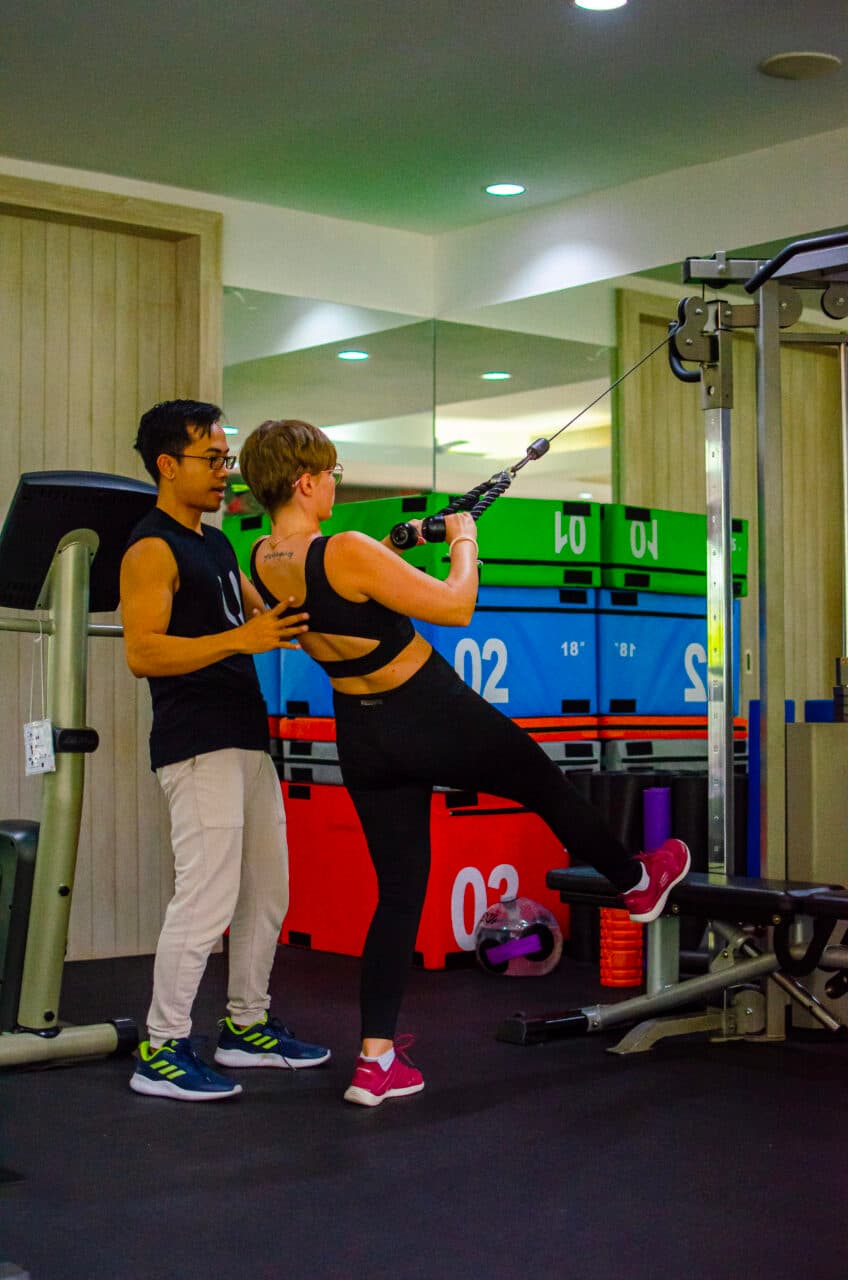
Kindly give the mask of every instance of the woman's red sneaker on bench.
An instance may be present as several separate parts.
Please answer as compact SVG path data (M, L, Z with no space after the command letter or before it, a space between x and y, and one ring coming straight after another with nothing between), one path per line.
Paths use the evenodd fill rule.
M635 922L648 923L658 918L663 912L671 889L685 877L689 870L691 862L689 849L683 841L673 838L665 840L656 852L639 855L636 860L643 866L642 882L622 896L631 919Z

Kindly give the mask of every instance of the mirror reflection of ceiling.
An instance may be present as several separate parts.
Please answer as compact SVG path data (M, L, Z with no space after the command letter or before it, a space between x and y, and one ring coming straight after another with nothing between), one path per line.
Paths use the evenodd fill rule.
M519 459L532 439L550 435L576 415L580 418L558 438L542 466L523 469L512 492L525 496L611 500L611 403L608 395L614 339L614 293L617 288L647 289L678 299L697 286L682 284L682 264L673 263L634 275L469 312L450 321L431 321L394 313L236 289L224 290L225 408L241 436L267 417L297 416L324 426L337 444L350 482L367 488L460 490ZM786 241L729 249L731 256L764 260L774 256ZM827 319L813 303L804 314L805 322L844 329L844 323ZM352 346L367 352L368 360L347 362L338 353ZM508 380L484 380L484 372L509 372ZM842 227L809 233L823 236Z
M225 406L229 421L243 434L267 417L297 417L322 425L338 445L350 482L369 486L454 489L468 486L521 457L529 441L556 429L603 391L609 381L610 353L608 345L476 325L427 320L241 290L225 291ZM521 495L571 497L590 489L599 500L608 499L610 478L610 414L608 402L588 412L555 445L543 471L522 477ZM352 346L367 353L368 360L340 360L339 352ZM485 379L484 373L509 373L503 380Z

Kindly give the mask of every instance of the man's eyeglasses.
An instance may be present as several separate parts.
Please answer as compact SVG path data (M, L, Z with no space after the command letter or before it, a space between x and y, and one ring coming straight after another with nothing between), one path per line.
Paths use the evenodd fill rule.
M211 471L222 470L231 471L235 467L237 460L237 454L215 455L217 454L195 455L184 453L170 453L169 451L168 455L176 458L182 458L198 460L206 463Z

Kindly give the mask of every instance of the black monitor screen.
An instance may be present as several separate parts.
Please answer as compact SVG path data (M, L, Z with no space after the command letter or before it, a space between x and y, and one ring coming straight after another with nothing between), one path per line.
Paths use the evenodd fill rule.
M125 545L134 526L156 503L156 490L151 484L120 476L80 471L49 471L22 474L0 534L0 605L23 609L35 609L58 543L66 534L81 527L96 532L100 544L91 566L89 608L91 612L113 611L119 604L119 568Z

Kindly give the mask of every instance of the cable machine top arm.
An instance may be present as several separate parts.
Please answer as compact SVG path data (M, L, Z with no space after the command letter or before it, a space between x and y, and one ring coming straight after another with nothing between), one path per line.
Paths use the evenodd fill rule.
M848 269L848 255L833 255L827 251L848 248L848 231L834 233L793 242L785 246L771 259L760 267L744 284L745 291L752 295L765 283L777 274L788 263L794 259L802 256L810 259L802 271L826 271L829 266L844 270ZM818 282L811 280L811 285Z

